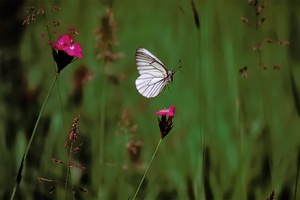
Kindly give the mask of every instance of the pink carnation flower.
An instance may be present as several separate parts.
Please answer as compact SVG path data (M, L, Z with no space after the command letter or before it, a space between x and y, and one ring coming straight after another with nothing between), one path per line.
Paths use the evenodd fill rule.
M158 115L165 115L170 117L174 117L175 113L175 111L176 107L174 106L170 106L170 108L157 111L155 114Z
M172 117L173 118L175 114L175 111L176 107L174 106L170 106L170 108L157 111L154 115L161 115L161 119L158 119L158 123L160 130L161 134L161 138L163 138L170 132L173 127ZM168 120L167 118L168 115Z
M69 35L66 34L61 36L57 39L59 40L52 45L58 50L62 50L66 47L70 45L71 45L72 41L73 43L73 38Z
M82 49L78 43L73 43L73 39L70 35L66 34L63 35L59 37L57 42L53 43L53 46L55 49L65 51L68 55L73 56L80 58L84 57L83 56L82 53Z
M81 58L83 57L82 53L82 49L78 43L74 43L73 40L73 39L70 35L66 34L63 35L59 37L57 42L52 43L52 54L54 59L57 64L57 74L59 74L62 69L63 69L69 64L74 61L74 57Z
M79 44L78 43L74 43L72 44L64 49L64 50L67 54L71 56L75 56L79 58L82 58L82 50Z

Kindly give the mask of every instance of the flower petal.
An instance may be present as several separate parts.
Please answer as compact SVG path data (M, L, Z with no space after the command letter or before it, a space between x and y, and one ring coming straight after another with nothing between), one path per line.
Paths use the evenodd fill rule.
M73 43L73 38L69 35L67 34L65 34L61 36L58 38L58 43L62 44L66 44L64 45L67 46L71 45L72 41Z
M79 44L77 43L73 43L75 44L72 44L69 46L63 49L67 54L71 56L75 56L79 58L80 58L84 57L82 55L82 50Z
M57 49L58 50L62 50L71 45L73 41L73 38L69 35L65 34L59 37L57 42L53 43L53 47Z
M161 115L165 115L170 117L174 117L175 113L176 106L175 108L175 106L171 106L169 109L165 109L157 111L155 114Z
M83 57L82 53L82 49L78 43L73 43L73 39L70 35L66 34L63 35L59 37L57 42L53 43L52 45L55 49L64 51L65 52L70 56L75 56L79 58L81 58Z

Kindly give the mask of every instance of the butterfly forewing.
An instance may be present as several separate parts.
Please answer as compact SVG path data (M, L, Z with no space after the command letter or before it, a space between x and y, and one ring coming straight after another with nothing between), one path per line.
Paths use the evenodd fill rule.
M140 74L146 73L147 72L160 71L160 73L167 74L167 70L163 63L156 57L147 50L143 48L139 48L136 52L136 61L137 69Z
M136 61L137 69L140 75L135 81L136 87L140 94L148 98L151 98L157 96L165 87L172 79L173 73L174 75L173 71L168 71L164 64L157 58L147 50L143 48L138 48L136 52Z
M144 48L138 48L136 51L136 60L137 62L140 58L141 61L147 61L151 60L159 62L163 67L164 65L164 69L165 68L164 64L155 56L150 52Z

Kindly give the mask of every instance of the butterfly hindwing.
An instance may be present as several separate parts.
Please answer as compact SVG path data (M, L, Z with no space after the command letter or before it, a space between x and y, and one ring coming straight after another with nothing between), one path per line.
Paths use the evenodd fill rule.
M160 77L160 78L152 76L151 74L145 74L147 73L140 75L136 81L136 87L139 92L144 96L148 98L154 97L156 96L162 91L166 84L164 79Z

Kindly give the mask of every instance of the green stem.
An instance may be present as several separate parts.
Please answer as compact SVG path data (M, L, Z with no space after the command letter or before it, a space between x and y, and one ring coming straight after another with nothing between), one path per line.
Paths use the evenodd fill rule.
M105 123L105 115L106 99L106 95L107 79L105 74L104 74L102 86L103 86L102 89L101 101L101 105L100 110L101 108L100 115L100 131L101 129L100 136L100 162L101 166L103 164L104 156L104 141Z
M98 170L100 182L99 187L101 190L102 186L103 170L104 156L105 128L105 115L106 109L105 111L106 103L106 97L107 81L107 77L105 71L105 67L106 59L104 58L102 63L103 75L102 81L103 81L101 85L102 85L102 93L100 103L100 124L99 122L100 128L99 147L99 155L96 157L99 157L99 163ZM107 44L106 44L103 51L105 52L107 48Z
M141 180L137 189L133 198L133 200L135 200L139 191L144 180L153 161L155 156L156 156L156 154L160 145L162 141L162 137L159 141L154 153L151 159L145 172Z
M42 107L40 111L36 122L33 130L29 141L24 154L21 162L19 167L18 174L16 180L11 197L11 200L13 200L18 187L20 184L22 178L22 174L23 168L26 163L26 160L28 152L34 137L36 132L37 127L39 123L41 117L43 113L45 107L50 95L54 85L57 79L58 75L56 75L51 85L47 95L43 103Z
M66 127L64 117L64 109L63 108L61 95L60 90L59 81L57 78L57 87L59 100L61 112L62 112L62 116L63 130L65 134L66 132Z
M267 94L264 89L263 79L263 75L262 72L264 68L262 60L262 57L260 47L260 32L258 24L256 23L257 41L259 65L259 69L260 73L259 72L261 90L262 98L263 113L265 125L266 127L270 126L271 128L271 121L268 120L267 112L268 110L267 106L268 104L266 102ZM268 145L271 146L272 144L272 137L271 137L269 128L268 130L267 128L266 131L270 141L265 141L269 143ZM272 170L271 167L270 167L269 167L271 182L273 186ZM255 21L258 22L258 16L259 15L255 14ZM269 166L270 166L271 166L271 162L268 156L268 160ZM255 7L254 6L255 10L257 9L256 5ZM268 137L267 139L264 140L268 140Z
M62 104L60 89L59 85L59 81L57 81L57 87L59 99L61 111L62 113L63 132L67 133L66 132L66 128L64 118L64 110ZM66 179L64 184L65 190L64 195L64 199L66 199L66 195L67 191L66 190L69 185L68 184L69 180L69 176L71 180L70 168L68 164L68 166L66 175ZM68 153L69 154L68 157L68 163L70 162L71 156L71 151L73 147L73 143L72 142L69 150Z
M297 199L297 195L298 181L299 172L300 160L300 150L299 148L298 155L298 161L297 165L296 180L294 194L294 199L296 200Z
M66 193L67 186L70 184L68 184L70 173L70 167L68 163L67 166L67 171L65 184L65 188L64 199L68 199L65 197L67 196ZM73 147L73 143L72 141L69 149L68 162L69 163L70 163L72 152Z

